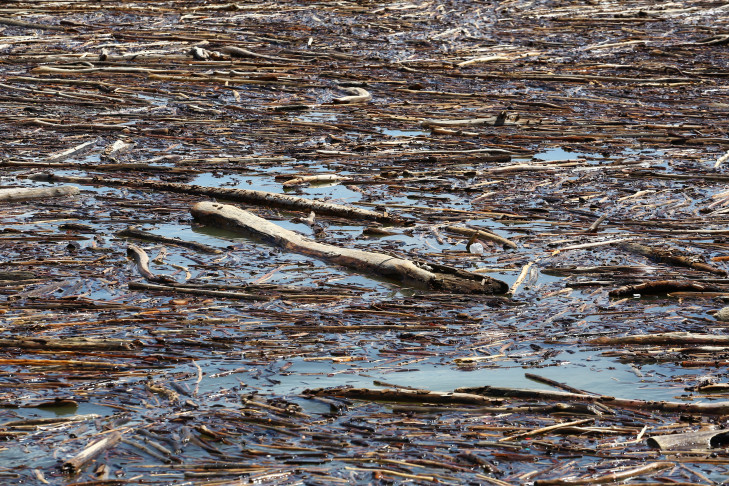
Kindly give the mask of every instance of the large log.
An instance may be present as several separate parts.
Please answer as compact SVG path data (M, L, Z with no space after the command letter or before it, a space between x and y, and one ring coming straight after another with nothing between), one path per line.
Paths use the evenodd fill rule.
M202 202L194 205L191 211L194 218L200 222L240 232L263 240L289 251L311 256L324 261L337 264L361 272L376 275L399 281L403 284L433 290L458 293L471 293L490 294L507 292L508 287L504 282L480 275L436 264L412 261L380 253L338 247L313 241L237 207L210 202Z

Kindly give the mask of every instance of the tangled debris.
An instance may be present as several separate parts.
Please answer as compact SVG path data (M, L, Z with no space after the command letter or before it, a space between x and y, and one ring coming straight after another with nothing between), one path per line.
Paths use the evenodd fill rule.
M1 167L0 379L0 481L4 484L390 484L394 482L469 484L720 484L729 470L726 442L729 347L726 342L727 252L729 130L725 4L710 0L657 4L640 0L609 2L324 2L107 1L4 2L0 7ZM208 206L222 207L290 238L278 247L201 221ZM468 281L470 285L420 285L382 269L395 263ZM294 239L318 251L285 251ZM365 268L351 256L378 255Z

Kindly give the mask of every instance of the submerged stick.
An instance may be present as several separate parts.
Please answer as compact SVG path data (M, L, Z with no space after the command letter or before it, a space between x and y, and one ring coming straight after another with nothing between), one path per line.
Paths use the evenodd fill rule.
M286 250L314 257L321 260L366 273L394 279L406 285L412 285L423 288L448 292L492 294L505 292L509 288L505 283L495 279L440 265L413 261L384 254L354 249L343 248L310 240L294 232L283 228L251 213L230 205L226 205L209 202L202 202L194 205L191 211L194 218L199 221L252 235Z

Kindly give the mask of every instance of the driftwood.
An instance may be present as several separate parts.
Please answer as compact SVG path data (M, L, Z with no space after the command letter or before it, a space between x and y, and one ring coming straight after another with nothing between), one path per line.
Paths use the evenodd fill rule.
M412 261L380 253L338 247L313 241L234 206L201 201L192 207L192 215L198 221L245 233L290 251L310 256L362 272L396 280L404 284L429 289L449 292L493 294L506 292L509 288L505 283L491 278L452 268L434 264Z
M322 396L329 396L376 401L454 404L491 405L493 401L477 394L463 393L445 393L422 390L396 389L339 388L321 388L317 389L308 389L303 391L303 395Z
M16 188L0 189L0 202L9 202L30 200L51 197L59 197L80 194L79 188L74 186L57 186L55 187Z
M631 296L635 294L656 295L664 294L677 291L706 292L716 292L722 289L715 285L707 284L684 280L660 280L656 281L644 282L637 284L626 285L613 290L608 293L612 297L618 297Z
M107 436L90 444L75 456L63 463L62 469L69 474L76 474L80 472L84 466L98 456L114 446L122 440L122 435L117 432L112 432Z
M130 187L212 197L232 201L291 210L308 212L313 211L318 215L326 215L358 220L389 222L398 221L398 218L383 213L311 199L302 198L284 194L280 194L254 190L212 187L176 183L158 182L138 179L129 180L93 177L76 177L51 174L35 174L29 177L33 180L66 182L91 185Z
M140 230L135 227L129 227L117 233L117 236L127 237L131 238L168 244L189 248L205 253L218 254L223 253L221 249L216 248L196 242L183 240L176 238L162 236Z
M630 478L643 475L674 466L675 464L671 462L654 462L634 468L610 473L602 476L583 478L564 478L544 480L538 480L534 482L535 486L560 485L571 485L596 484L615 483Z
M226 291L203 289L189 286L175 285L168 285L150 284L139 282L130 282L128 286L130 290L143 290L194 295L206 296L236 300L261 301L270 301L274 297L249 293ZM160 276L153 276L156 278L160 278Z
M642 335L634 335L615 337L600 337L588 342L592 345L617 345L628 344L651 345L661 344L672 345L729 345L729 336L725 335L702 334L685 332L670 332L666 333L662 333Z
M729 401L705 403L694 403L638 400L612 397L603 395L599 396L566 392L544 390L526 389L502 387L485 386L483 387L470 387L458 388L454 392L480 395L488 397L502 397L534 399L597 403L613 407L632 409L684 413L723 415L729 413Z
M356 87L343 87L339 88L345 91L351 95L338 98L334 98L332 101L337 104L351 104L364 103L372 98L371 94L366 90L362 88Z
M648 446L664 450L682 450L705 449L724 447L729 444L729 430L710 430L666 435L662 435L649 437L646 442Z
M516 249L517 245L513 242L507 239L495 234L482 230L468 228L451 225L446 227L447 231L458 234L471 237L475 236L480 239L491 241L499 244L505 247Z
M127 254L136 264L141 275L147 280L152 282L165 284L176 283L174 279L166 275L156 275L151 272L149 268L149 258L145 251L133 244L129 244L127 248Z
M656 262L670 264L683 267L691 268L720 275L726 275L726 271L703 262L699 261L697 256L683 254L673 251L660 248L652 247L631 242L626 242L618 245L621 249L644 256Z

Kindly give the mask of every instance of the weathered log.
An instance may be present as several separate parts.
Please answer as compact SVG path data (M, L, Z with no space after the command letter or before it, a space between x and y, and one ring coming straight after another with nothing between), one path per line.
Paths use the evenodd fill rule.
M53 182L54 181L93 185L129 187L212 197L237 202L297 211L314 212L318 215L325 215L357 220L388 222L397 222L399 218L383 213L311 199L262 191L241 189L210 187L177 183L159 182L139 179L127 180L96 177L77 177L43 173L30 175L29 179Z
M648 446L664 450L678 450L707 449L723 447L729 444L729 430L711 430L709 431L698 431L685 433L654 436L648 438L646 442Z
M456 389L454 392L481 395L487 397L504 397L549 400L557 400L565 402L582 402L597 403L613 407L632 409L682 413L688 413L722 415L729 413L729 401L705 403L697 403L653 401L619 398L602 395L598 396L557 391L484 386L482 387L465 387Z
M704 292L716 292L721 291L721 287L714 285L685 280L660 280L654 281L644 282L637 284L626 285L610 291L609 294L612 297L618 297L631 296L635 294L656 295L679 291Z
M17 188L0 189L0 201L5 202L23 201L51 197L59 197L80 194L79 188L74 186L56 186L54 187Z
M383 389L351 388L341 387L339 388L329 388L309 389L302 391L303 395L324 396L330 396L366 400L396 402L437 403L444 404L458 404L491 405L494 401L479 395L464 393L446 393L423 390L395 389Z
M621 249L644 256L656 262L672 264L677 266L686 267L721 275L726 275L726 271L699 261L698 256L678 253L676 250L669 250L661 248L651 247L632 242L627 242L617 245Z
M113 447L122 439L122 435L117 432L112 432L107 436L90 444L75 456L63 463L62 469L69 474L76 474L80 472L86 464L90 462L95 458L109 449Z
M195 219L204 223L219 226L253 236L292 252L308 255L324 261L334 263L355 270L397 280L404 284L429 289L449 292L493 294L506 292L509 288L504 282L465 271L430 263L412 261L380 253L338 247L313 241L237 207L209 202L201 202L193 206L192 214Z
M665 333L649 334L610 337L604 336L587 342L592 345L617 345L628 344L651 345L685 345L689 344L694 345L729 345L729 336L725 335L703 334L684 332L669 332Z

